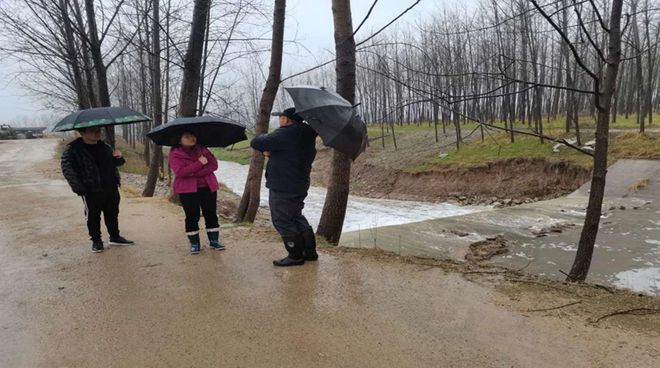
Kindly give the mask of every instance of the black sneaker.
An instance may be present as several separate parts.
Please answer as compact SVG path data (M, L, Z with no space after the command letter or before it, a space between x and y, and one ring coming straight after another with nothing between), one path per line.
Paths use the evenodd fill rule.
M121 236L116 237L110 238L109 244L112 245L131 245L135 244L133 241L129 240L126 239Z
M95 253L99 253L104 251L104 246L102 241L93 241L92 247L92 251Z
M280 267L285 267L303 265L305 261L304 259L294 259L287 257L285 258L273 261L273 265Z

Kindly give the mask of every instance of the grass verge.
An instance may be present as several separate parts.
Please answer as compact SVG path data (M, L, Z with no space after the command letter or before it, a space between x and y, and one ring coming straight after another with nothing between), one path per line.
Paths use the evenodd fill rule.
M463 145L458 151L454 148L447 151L446 157L435 156L427 159L418 165L412 167L406 171L417 172L424 172L439 166L449 166L472 167L501 160L520 157L529 158L543 158L550 162L564 161L588 167L592 165L592 157L569 148L563 148L556 154L552 149L556 143L551 141L540 143L539 138L517 135L513 143L509 142L507 133L492 134L492 139L487 139L483 142L479 140ZM609 151L610 165L620 159L660 159L660 136L656 134L626 132L611 135Z

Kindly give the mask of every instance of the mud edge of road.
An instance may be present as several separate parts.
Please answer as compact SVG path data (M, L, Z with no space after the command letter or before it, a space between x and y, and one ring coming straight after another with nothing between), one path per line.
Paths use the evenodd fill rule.
M592 283L571 283L554 280L528 274L523 271L480 263L463 262L447 259L431 259L400 255L377 249L363 249L339 247L329 247L325 245L320 249L323 253L337 255L346 255L356 259L361 257L382 262L407 264L417 268L417 272L428 272L435 269L448 274L459 274L468 281L492 287L498 292L494 294L495 302L526 317L537 317L558 318L559 323L588 325L593 327L632 330L649 336L660 337L660 297L642 294Z

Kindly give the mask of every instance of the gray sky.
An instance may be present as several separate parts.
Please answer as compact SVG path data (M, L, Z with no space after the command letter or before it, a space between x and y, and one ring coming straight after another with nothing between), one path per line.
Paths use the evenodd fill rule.
M331 0L288 0L285 39L295 39L312 52L321 54L320 50L334 50L333 28L331 6ZM12 74L17 73L18 67L8 60L0 60L0 123L33 118L37 114L48 114L37 100L28 96L26 91L22 89L16 81L12 81ZM416 1L414 0L379 0L370 17L356 36L358 42L386 24ZM420 4L398 21L395 25L412 24L437 10L449 7L454 8L460 3L475 3L476 0L459 1L455 0L422 0ZM302 70L309 66L314 65L314 59L305 60L287 55L284 61L283 76ZM361 22L374 0L352 0L352 7L353 23L355 28ZM290 50L295 54L307 54L302 50Z

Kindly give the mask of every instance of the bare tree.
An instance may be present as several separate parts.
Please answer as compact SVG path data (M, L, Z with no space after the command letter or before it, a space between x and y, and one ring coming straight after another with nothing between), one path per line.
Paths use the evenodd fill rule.
M609 126L612 98L615 90L618 70L621 59L621 24L623 0L613 0L611 4L610 22L608 32L609 39L605 74L601 83L596 79L595 84L597 116L596 137L591 188L584 225L582 230L577 253L572 267L568 277L569 281L584 281L588 275L599 225L602 209L607 171L609 135Z
M332 5L334 29L336 59L336 92L354 105L355 99L356 71L356 48L352 23L350 0L333 0ZM333 149L332 167L325 201L317 233L333 244L337 244L340 238L346 211L350 184L349 181L350 177L351 159L345 154Z
M99 102L100 106L106 107L111 105L109 88L107 78L107 66L104 60L101 48L101 44L105 36L106 31L99 37L96 20L94 4L94 0L85 0L85 8L87 17L88 35L86 39L89 45L91 55L96 76L96 82L98 90ZM105 130L105 139L113 148L115 145L115 135L114 126L107 126ZM123 2L118 5L116 11L118 12Z
M568 41L567 36L535 0L531 0L535 7L569 45L578 65L593 79L595 96L594 101L597 112L596 141L593 162L593 171L588 204L583 228L581 234L577 253L572 267L567 279L571 281L584 281L588 274L591 263L601 215L606 181L609 126L612 103L612 97L615 90L619 65L621 61L621 24L623 0L612 0L609 25L606 31L609 37L607 55L598 46L593 40L593 35L587 35L594 50L606 63L605 72L602 78L591 70L577 53L574 45ZM595 5L591 3L594 11L599 12ZM584 23L580 23L580 27L584 27Z
M200 82L201 66L204 42L205 31L207 23L208 13L210 10L211 0L195 0L190 35L188 41L188 46L184 62L184 68L178 108L178 116L185 117L197 116L197 100Z
M270 115L280 82L283 50L283 43L285 20L286 0L275 0L275 4L273 16L273 25L271 47L271 54L269 72L259 105L259 112L258 119L255 126L255 135L264 134L268 132L268 127L270 119ZM260 197L261 181L264 163L264 155L253 149L252 156L244 191L235 218L235 222L254 222L259 205Z
M152 0L152 43L153 51L151 55L152 65L152 97L153 119L153 126L158 126L162 124L162 114L161 70L160 21L160 5L159 0ZM162 147L154 145L153 153L151 159L147 176L147 180L142 195L146 197L153 196L160 169L162 162Z

